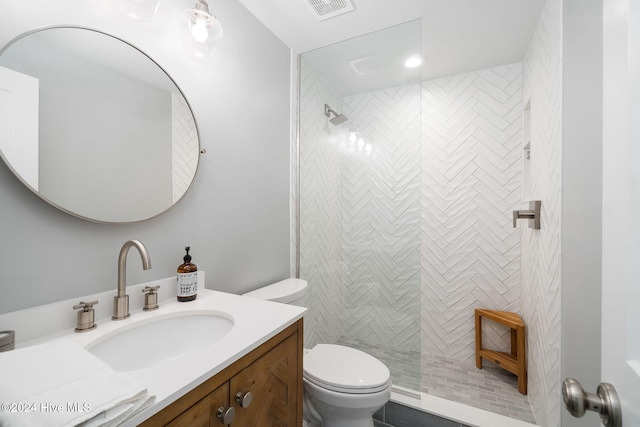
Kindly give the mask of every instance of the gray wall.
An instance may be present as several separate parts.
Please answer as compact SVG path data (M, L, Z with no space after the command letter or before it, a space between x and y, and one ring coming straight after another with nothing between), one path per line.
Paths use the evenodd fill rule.
M111 225L93 223L75 218L48 205L24 187L4 165L0 166L0 313L7 312L111 289L116 286L118 252L125 240L136 238L145 243L151 254L153 269L143 272L136 253L129 255L128 282L132 284L172 276L182 260L184 246L191 245L194 263L207 272L207 288L240 293L289 276L289 126L290 50L235 0L216 2L213 7L225 30L225 38L212 58L197 61L183 50L180 40L180 13L192 4L163 1L154 20L143 23L130 20L114 11L110 2L87 2L83 0L36 1L6 0L0 3L0 46L22 32L41 26L67 24L84 26L110 33L134 44L160 63L183 90L195 113L203 148L207 149L190 192L178 206L157 218L137 224Z
M603 69L603 0L563 0L563 73L562 212L562 244L562 378L573 377L580 381L585 390L594 393L601 379L601 356L602 226L602 145L603 97L602 93ZM573 418L567 411L562 410L562 427L599 426L598 417Z

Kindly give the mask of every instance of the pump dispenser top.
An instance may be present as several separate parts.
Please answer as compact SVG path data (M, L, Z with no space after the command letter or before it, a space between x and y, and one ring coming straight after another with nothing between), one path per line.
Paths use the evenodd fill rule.
M177 267L177 300L183 302L195 300L197 296L197 266L191 262L192 258L189 253L190 247L185 247L186 254L183 258L184 263Z

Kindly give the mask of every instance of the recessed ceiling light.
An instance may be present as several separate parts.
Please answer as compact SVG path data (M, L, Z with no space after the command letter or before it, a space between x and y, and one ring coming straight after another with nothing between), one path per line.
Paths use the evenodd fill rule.
M425 58L419 55L413 55L406 60L404 64L406 68L415 68L421 66L426 61Z

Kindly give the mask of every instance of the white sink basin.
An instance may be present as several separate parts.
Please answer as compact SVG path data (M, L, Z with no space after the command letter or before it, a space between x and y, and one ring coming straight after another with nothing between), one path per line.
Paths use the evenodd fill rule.
M156 317L152 320L147 322L140 322L117 329L90 343L85 348L111 366L114 370L122 372L143 369L173 360L179 357L208 346L216 342L230 332L234 324L232 317L219 312L189 312Z

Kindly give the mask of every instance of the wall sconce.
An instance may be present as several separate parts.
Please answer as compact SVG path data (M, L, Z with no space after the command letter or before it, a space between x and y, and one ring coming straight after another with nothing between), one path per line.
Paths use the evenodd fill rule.
M221 23L210 13L208 3L204 0L197 0L195 7L184 12L184 20L181 24L181 34L184 47L190 52L199 57L204 57L214 52L216 48L223 36L223 29ZM141 21L150 20L157 13L161 0L113 0L116 10L134 19Z
M373 149L372 145L368 138L359 138L357 142L358 151L360 152L364 152L366 156L370 156Z
M364 147L365 154L368 156L370 156L373 149L371 142L367 141Z
M360 145L362 141L365 141L360 133L361 132L353 131L349 131L348 133L348 137L349 145L352 146ZM360 146L364 146L364 144L363 144Z
M209 11L208 3L204 0L198 0L193 9L190 9L185 12L185 25L182 26L182 37L185 48L198 57L204 57L214 52L223 35L223 29L220 23Z
M357 152L364 152L365 155L370 156L373 149L372 143L359 132L357 131L351 130L348 131L346 136L347 142L347 151L351 153Z

